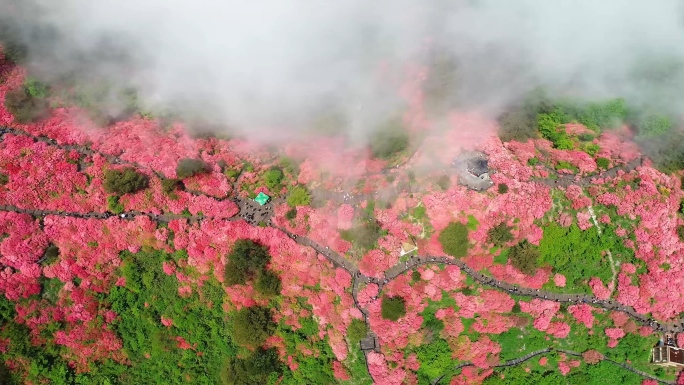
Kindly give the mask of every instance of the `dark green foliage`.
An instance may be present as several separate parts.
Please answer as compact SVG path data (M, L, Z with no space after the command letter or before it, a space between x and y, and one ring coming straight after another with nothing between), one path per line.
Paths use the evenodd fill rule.
M176 192L181 186L180 179L162 179L161 183L162 187L162 192L166 195L173 199L179 198Z
M114 330L122 338L125 352L132 362L131 367L121 366L121 374L110 380L112 384L195 384L212 385L220 383L220 375L227 359L236 355L236 349L232 342L226 314L222 308L224 294L218 282L211 280L204 282L199 296L195 293L187 297L178 296L178 281L175 276L169 276L163 272L162 263L188 257L181 252L173 256L159 251L149 253L124 253L121 271L126 279L126 287L113 286L106 299L118 316L114 323ZM192 349L184 350L179 348L176 336L181 337L204 355L200 356ZM169 329L160 323L161 316L173 319L173 328ZM90 381L85 383L107 383Z
M308 206L311 202L311 196L307 189L301 186L296 186L298 187L293 188L291 192L287 195L287 202L291 207L302 206Z
M45 265L49 265L55 262L58 258L60 254L60 250L57 246L53 244L49 244L44 253L41 259L41 264Z
M284 176L282 171L274 168L267 171L264 176L265 183L268 188L273 191L279 188Z
M528 165L533 166L537 165L539 163L539 159L537 158L529 158L527 162Z
M340 231L341 238L350 242L354 242L359 247L364 250L370 250L374 248L378 240L382 234L382 229L380 223L373 218L369 218L360 225L353 227L352 229Z
M367 326L363 320L353 319L349 326L348 326L346 334L351 343L357 343L364 338L365 338L368 332Z
M447 341L441 338L436 338L428 344L419 346L416 350L417 356L420 363L420 367L418 370L418 375L429 382L443 375L450 367L455 366L454 360L451 358L452 352Z
M450 187L451 183L449 176L445 175L443 175L438 179L437 184L441 189L445 191Z
M1 173L0 174L0 185L4 185L3 186L9 183L9 177L7 174Z
M12 115L17 123L26 124L35 122L48 116L49 112L49 104L46 99L33 97L25 87L23 87L16 90L11 91L6 94L5 101L5 106Z
M584 125L591 130L598 132L603 128L613 128L618 126L624 122L628 115L628 109L626 101L620 98L599 102L583 103L563 102L559 103L559 108L567 117L566 123L574 120Z
M227 285L244 284L249 279L253 278L259 273L263 271L271 258L266 247L247 239L241 239L236 241L231 252L228 256L228 262L225 268L225 280Z
M110 169L105 171L103 186L106 192L120 195L137 192L138 191L147 188L149 183L149 178L145 175L138 172L133 168L126 168L118 170Z
M421 275L419 271L415 270L414 270L411 275L411 279L413 283L417 282L421 280Z
M180 179L184 179L198 174L211 172L210 166L205 162L198 159L185 158L180 160L177 166L176 171L177 177Z
M488 232L488 238L491 243L495 245L500 246L505 244L513 240L512 227L508 226L505 222L503 222L491 228Z
M677 228L677 233L678 237L681 242L684 242L684 225L679 225Z
M123 212L125 209L123 205L119 201L119 196L117 195L112 195L107 197L108 210L115 214L119 214Z
M568 282L579 287L587 287L582 283L590 277L595 276L605 281L611 279L611 271L609 259L605 254L606 250L610 250L613 256L618 256L623 263L633 261L633 250L625 248L622 239L615 234L613 228L607 225L603 227L602 235L600 237L595 228L590 228L583 232L575 223L566 228L555 223L551 223L544 227L544 233L539 248L539 262L543 265L551 265L555 272L565 275Z
M578 139L583 142L590 142L594 140L596 135L588 133L583 133L578 135Z
M372 155L377 158L389 160L407 149L409 142L409 138L403 126L399 120L392 120L379 129L371 139L371 147Z
M271 311L267 308L256 306L242 308L231 317L233 331L232 333L234 341L240 345L250 347L259 347L275 331L276 325L271 318Z
M438 239L445 253L458 258L465 257L467 254L469 246L468 233L468 227L460 222L452 222L441 232Z
M535 245L531 244L525 240L509 250L508 256L513 266L520 271L528 275L533 275L538 267L539 251Z
M45 98L49 96L50 91L50 87L46 84L41 82L34 78L28 77L25 81L24 86L27 93L31 96L35 98Z
M221 377L221 385L262 385L267 384L270 376L282 372L282 363L279 362L277 352L274 348L266 349L259 348L247 358L237 358L229 359L222 372Z
M395 321L404 316L406 313L405 303L403 298L399 297L389 297L385 296L382 298L381 309L381 314L383 318L388 320Z
M600 157L596 159L597 168L606 169L608 168L610 164L610 160L606 158L602 157Z
M291 176L296 177L299 173L299 166L295 160L291 158L287 157L282 157L280 160L280 165L283 169L283 170L291 175Z
M660 114L650 113L639 116L634 124L639 136L644 138L660 136L669 132L673 127L673 121L669 116Z
M297 211L296 208L291 208L285 213L285 217L286 219L291 220L295 219L297 215Z
M541 89L537 89L530 93L520 105L511 107L497 118L500 126L499 137L505 142L513 140L521 142L525 142L529 139L533 139L538 137L538 124L537 115L541 113L547 113L552 111L554 107L552 103Z
M565 129L562 125L567 118L558 112L555 111L551 113L539 114L537 118L538 122L538 127L542 137L551 141L554 147L563 150L573 149L574 145L567 133Z
M507 185L502 183L501 183L497 185L497 190L499 194L503 194L507 193L509 189Z
M259 293L266 296L275 296L280 294L281 288L281 281L278 275L268 270L264 270L258 274L258 276L254 285L255 290Z

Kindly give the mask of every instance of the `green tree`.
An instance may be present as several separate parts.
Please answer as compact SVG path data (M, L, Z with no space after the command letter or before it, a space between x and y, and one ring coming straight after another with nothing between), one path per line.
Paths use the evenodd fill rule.
M495 245L500 246L505 244L513 240L512 227L508 226L505 222L503 222L491 228L488 232L488 238L491 243Z
M442 190L446 191L450 187L451 183L449 176L445 175L443 175L438 179L437 184Z
M283 179L283 172L278 169L270 169L265 173L264 177L266 186L271 190L277 189L280 185Z
M264 295L269 296L275 296L280 294L281 288L281 282L280 277L276 274L268 270L264 270L258 274L254 287L257 292Z
M175 178L167 179L166 178L161 180L162 190L163 193L168 196L172 199L178 199L178 195L175 193L180 189L181 185L180 180Z
M126 168L118 170L110 169L105 171L103 186L106 192L120 195L137 192L138 191L147 188L149 183L149 178L145 175L138 172L133 168Z
M26 124L32 123L47 117L49 114L49 104L47 100L43 98L39 98L31 95L26 87L21 87L21 88L8 92L5 97L5 106L10 113L14 116L14 119L17 123Z
M467 254L469 246L468 233L468 227L460 222L451 222L440 234L438 239L445 253L458 258L465 257Z
M311 202L311 196L307 189L298 185L297 187L293 188L291 192L287 195L287 202L291 207L302 206L308 206Z
M520 271L531 276L535 273L538 266L539 252L538 248L534 245L530 244L526 239L509 250L508 256L513 266Z
M198 159L185 158L181 159L177 165L176 172L178 179L185 179L198 174L211 172L210 166L205 162Z
M236 343L243 346L252 347L257 347L263 344L266 339L275 331L276 325L272 319L270 310L264 307L255 306L251 307L244 307L232 316L233 338Z
M382 300L381 307L381 314L383 318L388 320L395 321L402 317L406 314L405 302L402 297L390 297L384 296Z
M357 343L361 340L367 336L368 331L366 323L362 320L358 319L353 319L347 329L347 336L351 343Z
M409 138L400 120L394 119L381 126L371 139L371 151L373 156L377 158L388 160L407 149L409 142Z
M420 363L420 367L418 371L418 375L425 378L429 384L433 380L445 374L450 367L454 366L454 360L451 358L452 352L447 341L441 338L436 338L430 343L419 346L416 350L417 356Z
M249 279L253 278L264 270L271 258L266 247L248 239L241 239L236 241L231 252L228 256L228 262L225 268L225 280L227 285L244 284Z
M678 237L682 243L683 241L684 243L684 225L679 225L677 228L677 233Z
M606 169L608 168L610 164L610 160L606 158L602 157L600 157L596 159L597 168L598 167L602 169Z
M269 377L274 373L279 374L282 370L282 364L279 360L277 351L273 348L266 349L260 348L246 358L232 358L228 360L221 374L221 385L263 385L269 383Z
M497 187L497 190L499 194L503 194L507 193L509 189L507 185L503 183L499 183Z
M50 88L49 86L33 78L29 77L25 81L24 86L29 95L36 98L45 98L49 96Z
M113 213L118 214L122 213L125 209L123 205L123 204L120 203L118 195L112 195L107 197L108 210L112 212Z

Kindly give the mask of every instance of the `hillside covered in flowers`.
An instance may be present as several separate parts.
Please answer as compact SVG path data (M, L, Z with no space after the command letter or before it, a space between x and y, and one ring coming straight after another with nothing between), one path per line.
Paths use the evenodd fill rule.
M429 69L409 67L399 91L406 105L367 145L352 144L340 135L329 134L274 144L218 135L194 134L183 123L138 111L113 119L94 114L89 105L74 103L74 89L47 86L28 76L25 69L0 53L0 380L9 384L544 384L635 384L684 383L676 369L651 365L651 349L667 331L684 347L681 316L684 311L684 258L683 181L676 156L642 152L639 141L664 135L680 135L677 120L648 114L631 119L622 99L578 104L533 100L512 108L497 120L472 111L448 111L438 123L430 109ZM452 161L466 150L486 156L492 187L479 192L463 184ZM260 192L271 198L264 206L253 202Z

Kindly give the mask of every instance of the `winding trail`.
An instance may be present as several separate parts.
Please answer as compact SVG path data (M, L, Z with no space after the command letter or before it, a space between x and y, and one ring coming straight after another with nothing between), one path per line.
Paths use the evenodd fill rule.
M555 352L563 353L569 355L582 357L582 353L551 347L542 349L532 352L520 357L493 366L493 368L499 368L516 366L537 356ZM675 385L675 382L662 380L654 376L623 363L617 362L608 358L603 358L602 360L621 367L622 368L632 372L642 377L642 378L651 379L663 384L670 385ZM466 361L452 368L453 372L468 366L474 366L474 364ZM444 374L431 382L432 385L436 385L444 378Z
M68 217L106 219L112 217L128 220L132 220L139 216L146 216L151 220L160 223L167 223L172 220L185 219L193 223L209 219L231 221L243 220L253 225L264 223L283 232L298 244L312 248L329 260L334 266L344 269L352 276L352 295L355 305L363 315L369 330L367 337L375 341L375 351L380 350L377 337L373 332L368 321L369 311L358 302L358 294L362 286L371 283L378 285L380 293L385 285L397 277L422 265L456 265L463 272L479 283L518 296L544 299L558 302L583 303L613 311L621 311L637 321L658 331L675 333L684 331L681 320L674 324L661 324L638 313L631 307L620 304L612 300L602 300L586 294L562 294L516 286L484 275L474 270L459 260L443 256L412 256L409 261L399 263L386 270L383 278L372 277L362 274L356 265L328 247L317 243L307 237L299 236L273 224L270 219L272 215L274 205L282 203L284 199L274 199L261 207L250 199L241 198L236 195L219 198L197 191L185 190L195 195L207 196L218 201L232 200L238 207L239 211L234 217L222 218L199 215L186 215L166 213L158 214L150 212L129 211L118 214L107 212L70 212L59 210L30 209L7 205L0 205L0 211L5 211L28 214L38 218L43 218L49 215ZM162 174L147 166L123 160L116 156L96 151L82 145L59 144L53 139L42 136L35 136L16 128L0 127L0 141L6 133L31 137L35 140L66 150L76 151L87 156L99 154L114 164L124 164L152 171L155 175L164 178ZM616 176L619 171L629 172L642 164L642 158L605 171L599 175L581 178L563 175L556 179L546 178L534 180L552 187L566 187L572 184L589 185L594 178ZM316 199L334 200L343 203L358 204L366 200L377 198L379 194L352 194L340 192L314 191ZM500 367L516 365L538 355L550 352L552 347L534 352L520 358L502 363L494 367ZM637 371L627 365L611 361L615 364L648 378L669 384L645 373ZM394 186L389 197L401 194L400 188ZM238 194L238 180L233 183L233 194ZM455 370L472 364L467 362L458 365ZM383 192L383 198L388 198L387 192ZM368 350L364 350L364 354L368 355Z

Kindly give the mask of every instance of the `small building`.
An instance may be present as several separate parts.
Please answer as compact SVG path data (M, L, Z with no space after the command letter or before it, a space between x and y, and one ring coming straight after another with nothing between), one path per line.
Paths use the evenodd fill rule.
M488 189L494 184L490 177L490 171L487 157L481 152L470 151L461 153L458 157L454 159L453 164L457 171L459 183L475 191L483 191Z
M418 246L413 243L409 242L403 242L400 251L400 256L403 256L410 253L418 250Z
M360 341L360 346L362 351L367 351L374 350L378 351L380 347L377 338L377 336L368 334L368 336Z
M662 338L652 350L652 362L656 365L668 367L684 367L684 349L677 348L674 338L669 335L665 335L664 342Z
M270 197L264 193L262 192L261 192L254 198L254 202L255 201L261 205L265 205L270 199Z

